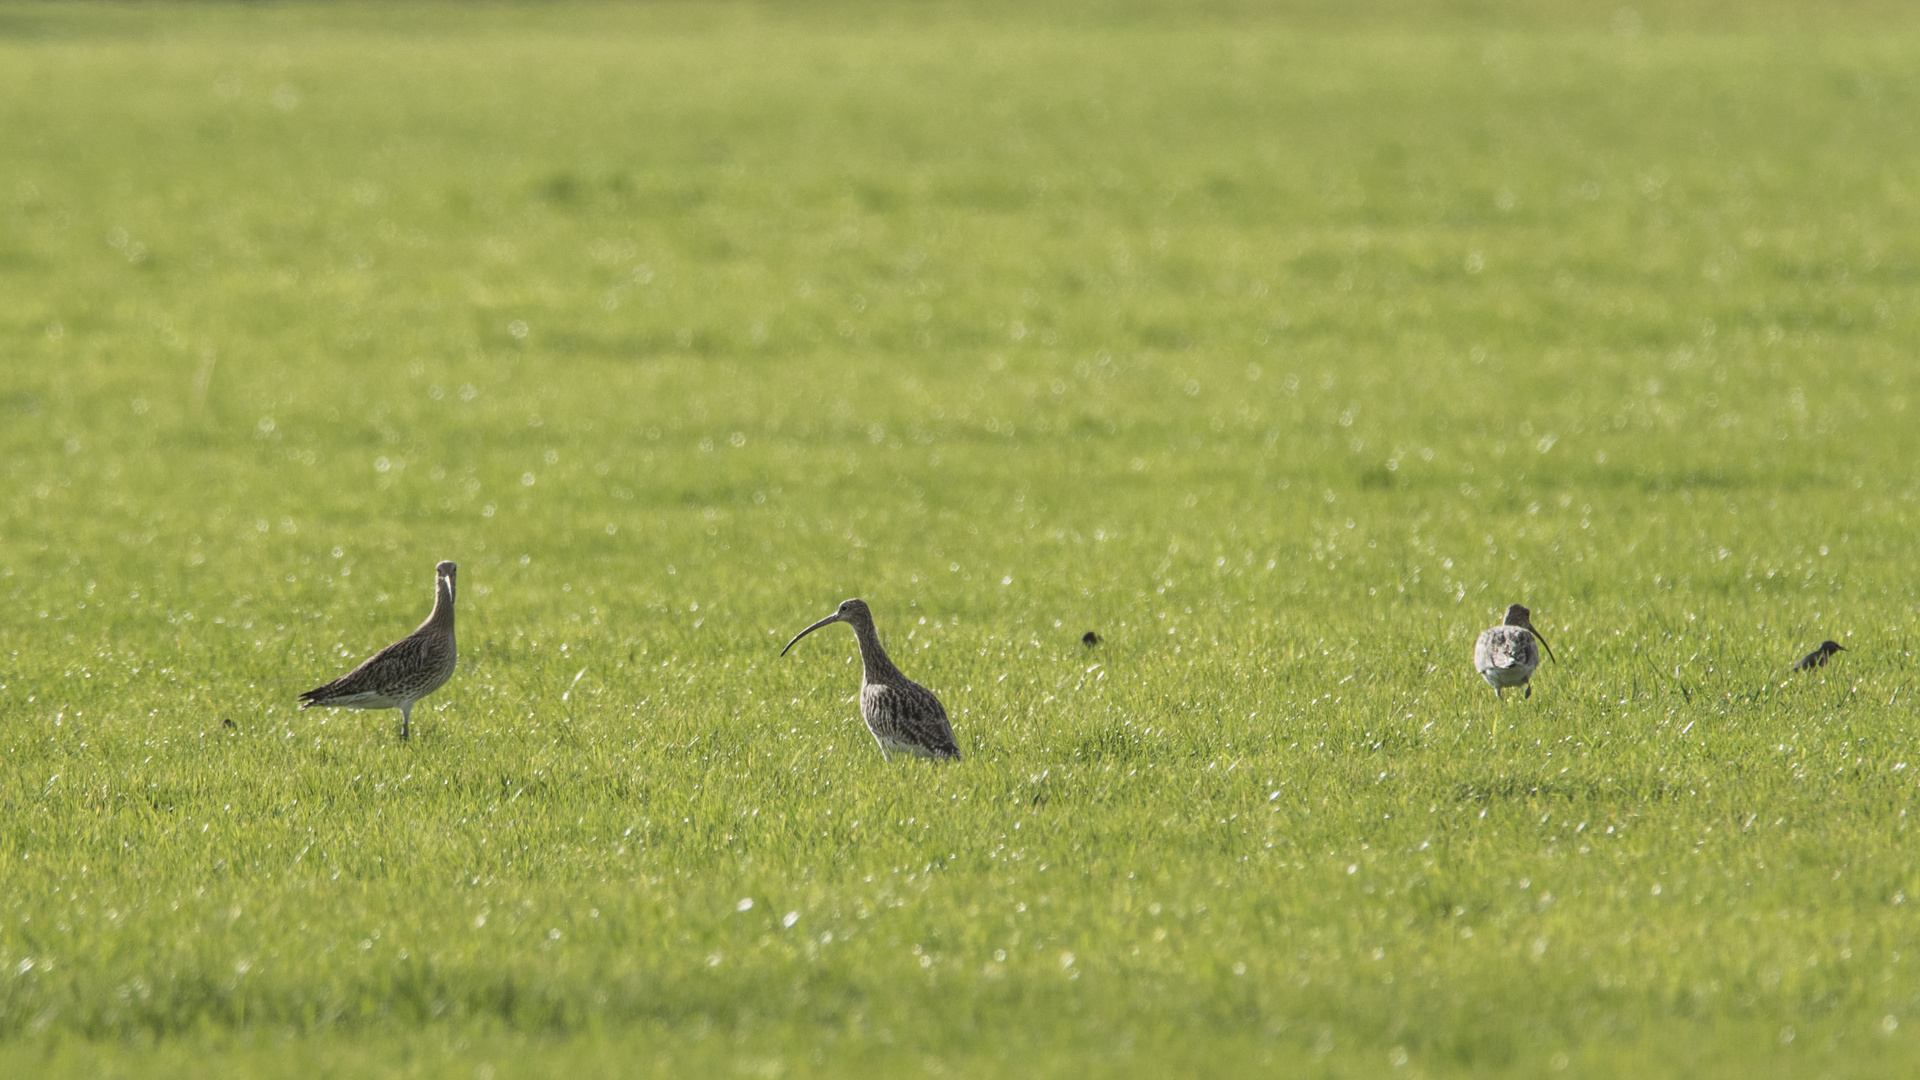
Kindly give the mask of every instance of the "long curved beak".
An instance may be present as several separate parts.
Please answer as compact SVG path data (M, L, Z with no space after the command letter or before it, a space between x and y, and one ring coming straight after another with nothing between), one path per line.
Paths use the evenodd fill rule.
M784 656L798 641L814 631L833 623L841 621L840 614L836 613L820 620L805 629L795 636L783 649L780 655Z
M1546 650L1550 658L1557 664L1557 660L1543 635L1529 623L1527 628L1541 644Z

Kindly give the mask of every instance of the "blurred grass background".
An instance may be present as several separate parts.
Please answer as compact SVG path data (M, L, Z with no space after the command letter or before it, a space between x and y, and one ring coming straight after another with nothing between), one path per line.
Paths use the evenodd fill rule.
M1885 1074L1911 1059L1912 695L1915 601L1916 25L1899 5L662 5L0 5L0 461L1 656L0 1061L33 1074L740 1072L1295 1072L1318 1075ZM884 766L855 717L852 643L824 633L777 661L783 641L847 595L866 596L900 665L946 701L968 761L956 769ZM435 559L460 561L462 669L400 746L386 714L297 713L293 701L424 616ZM1501 709L1467 667L1472 634L1523 600L1559 654L1529 703ZM1849 645L1834 668L1789 682L1784 665L1829 635Z

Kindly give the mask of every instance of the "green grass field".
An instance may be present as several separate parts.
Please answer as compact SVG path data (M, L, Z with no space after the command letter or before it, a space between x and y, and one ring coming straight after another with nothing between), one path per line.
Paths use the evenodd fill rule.
M1920 1064L1920 737L1920 469L1920 21L1898 6L1218 4L660 4L614 7L0 6L0 1073L10 1076L1142 1075L1851 1077L1911 1075ZM420 621L438 558L461 563L461 669L398 740L396 713L299 712L296 698ZM947 703L966 760L884 763L857 718L854 642L836 626L777 656L790 635L853 595L868 599L897 662ZM1531 700L1500 703L1469 667L1473 635L1524 601L1556 651ZM1849 648L1823 672L1790 677L1786 665L1827 636Z

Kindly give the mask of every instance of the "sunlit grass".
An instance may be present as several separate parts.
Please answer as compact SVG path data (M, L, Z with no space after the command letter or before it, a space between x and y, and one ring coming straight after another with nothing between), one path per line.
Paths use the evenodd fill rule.
M1333 1075L1888 1075L1913 1061L1919 868L1904 837L1915 802L1916 436L1920 32L1891 12L1420 12L1237 9L658 5L631 7L0 7L0 596L0 1072L85 1075L475 1075L1286 1072ZM298 712L296 698L419 622L438 558L461 563L460 669L399 742L395 714ZM778 657L791 635L850 595L867 598L896 661L946 702L966 761L885 764L857 719L854 642L836 627ZM1529 701L1499 705L1468 665L1473 634L1524 601L1557 650ZM1849 647L1828 669L1790 678L1785 667L1826 636Z

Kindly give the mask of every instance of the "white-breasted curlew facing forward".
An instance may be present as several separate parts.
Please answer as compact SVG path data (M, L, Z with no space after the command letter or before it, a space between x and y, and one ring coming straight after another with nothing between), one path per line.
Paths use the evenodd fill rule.
M435 601L429 617L412 633L388 646L342 677L302 694L302 709L318 706L358 709L400 709L402 713L401 738L410 736L410 710L416 702L446 683L456 668L457 656L455 628L456 563L444 560L436 566Z
M1492 627L1478 635L1474 652L1474 667L1496 691L1497 698L1505 688L1524 685L1526 698L1531 696L1530 678L1539 665L1541 646L1557 662L1545 640L1531 624L1529 609L1515 603L1508 608L1503 624Z
M895 750L935 759L958 760L961 756L943 706L932 693L900 672L881 646L869 608L862 599L850 599L841 603L836 612L806 628L793 638L782 651L782 657L804 636L835 622L847 622L855 632L864 668L859 707L866 724L888 761Z

